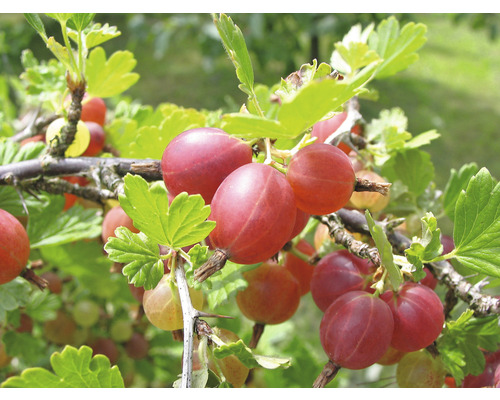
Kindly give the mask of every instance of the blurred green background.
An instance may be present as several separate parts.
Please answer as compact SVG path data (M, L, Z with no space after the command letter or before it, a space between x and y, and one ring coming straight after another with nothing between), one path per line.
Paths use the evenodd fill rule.
M500 41L497 37L500 15L493 14L396 14L402 25L407 22L424 23L428 28L428 43L419 51L420 59L408 69L384 81L374 81L373 86L378 89L380 96L378 102L362 101L361 110L367 120L377 116L380 110L385 108L402 107L408 118L410 131L413 135L436 128L443 136L426 148L431 154L436 167L436 181L442 188L448 179L450 168L458 169L462 164L474 161L488 168L495 177L500 177L500 140L499 128L500 122ZM138 63L135 71L142 75L139 81L127 94L145 104L155 105L161 102L172 102L185 107L232 110L237 110L246 97L239 89L233 66L224 52L210 14L96 14L95 21L117 26L123 35L103 45L108 53L126 48L134 52ZM353 24L360 23L364 26L388 18L389 14L230 14L232 18L244 33L255 70L256 82L271 85L314 58L321 62L328 62L335 43L340 40ZM21 14L1 14L0 19L0 67L2 72L17 74L21 72L19 60L21 50L30 47L39 58L49 57L49 53ZM44 19L49 34L57 36L58 32L50 19Z

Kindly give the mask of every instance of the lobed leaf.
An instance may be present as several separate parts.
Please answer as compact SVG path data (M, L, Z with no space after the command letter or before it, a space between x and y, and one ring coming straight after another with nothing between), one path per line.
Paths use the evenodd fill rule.
M432 213L428 213L421 219L422 225L422 234L420 239L414 239L409 249L405 250L407 258L416 268L416 270L413 274L413 276L417 281L425 277L425 272L423 272L423 264L437 257L442 253L443 249L440 238L441 236L441 232L437 225L437 221Z
M479 172L470 179L466 190L461 192L456 203L453 236L456 249L450 253L463 265L477 272L496 277L500 277L500 183L496 183L486 168L482 168Z
M0 323L2 323L6 320L7 312L23 307L27 304L29 298L30 288L30 284L25 280L21 278L17 278L13 280L4 284L0 285Z
M374 31L370 35L368 39L369 47L375 51L384 60L377 70L377 79L385 78L395 74L400 71L405 69L410 65L418 60L418 55L415 53L424 45L427 40L425 36L427 29L425 25L420 23L418 24L411 22L407 24L401 29L398 20L394 17L390 17L380 23Z
M137 63L132 52L126 51L115 51L107 60L105 50L101 47L96 47L91 51L87 60L85 75L87 82L87 90L89 95L102 98L111 97L121 94L135 84L139 78L139 74L132 72Z
M41 248L47 246L59 245L79 240L98 237L101 233L102 227L102 216L94 209L85 209L81 206L77 205L63 212L64 197L60 196L52 196L47 203L37 209L30 210L30 216L27 228L27 232L30 239L30 245L31 249Z
M120 227L115 230L116 237L110 237L104 247L109 259L113 261L125 264L122 273L128 277L128 282L133 284L137 287L143 286L147 290L152 289L157 286L164 274L164 266L160 256L158 244L141 232L137 234L132 232L127 227Z
M423 193L434 178L434 166L428 153L417 149L410 149L408 150L400 151L386 161L382 167L382 175L392 182L398 180L404 183L412 194L417 197Z
M500 328L498 324L498 316L492 316L477 318L473 316L473 310L465 310L456 321L448 321L441 335L437 341L437 346L443 362L448 370L456 380L458 386L467 374L477 375L483 372L485 365L485 360L484 355L480 348L489 351L496 351L500 338Z
M176 249L191 245L204 240L215 226L215 221L205 221L210 213L210 207L205 205L203 198L199 195L190 196L184 192L175 197L170 207L166 189L163 184L154 184L150 186L142 177L129 174L124 178L124 195L120 195L120 204L134 222L134 226L158 244L164 245Z
M470 180L479 170L479 169L476 163L470 163L462 166L458 172L454 169L451 169L449 178L446 184L442 198L444 210L447 216L453 221L455 212L456 203L461 192L465 190Z
M109 360L106 356L99 354L92 358L92 348L83 345L79 350L71 346L67 345L60 354L58 351L51 356L50 362L54 372L51 372L43 368L29 368L23 371L20 376L11 377L2 383L2 387L7 388L124 388L124 383L121 374L117 366L111 367Z

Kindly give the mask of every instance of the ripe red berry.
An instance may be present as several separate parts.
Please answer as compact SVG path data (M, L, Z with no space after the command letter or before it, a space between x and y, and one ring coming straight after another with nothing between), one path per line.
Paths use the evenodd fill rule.
M14 280L23 271L28 261L30 253L30 242L26 231L22 224L15 217L5 210L0 209L0 285Z
M363 369L375 363L382 357L389 347L394 325L392 313L386 303L379 298L364 291L351 291L343 295L330 305L323 316L320 326L320 338L323 348L331 361L339 366L350 369Z
M278 324L287 320L293 316L299 305L301 299L299 284L290 272L282 266L276 263L270 262L265 262L255 269L245 272L243 275L248 282L248 287L244 290L237 293L236 300L239 308L244 315L251 320L261 324Z
M370 272L370 267L367 261L359 258L345 250L340 250L328 254L319 261L314 270L311 281L311 294L316 305L323 311L324 311L339 297L345 293L357 290L364 290L368 285L367 279L362 275Z
M353 193L356 177L349 157L336 147L321 143L315 143L301 149L292 157L288 167L287 178L296 196L297 207L309 214L316 215L322 215L334 212L345 206Z
M80 119L85 122L94 122L104 127L106 115L107 109L106 105L103 99L98 97L91 97L86 94L85 95L82 102L82 106L81 115Z
M413 352L424 348L432 344L442 331L444 320L443 306L440 299L434 291L427 286L411 282L405 282L399 289L397 293L390 291L385 293L380 297L389 305L394 317L394 331L391 345L398 350L406 352Z
M205 128L196 128L188 130L175 137L167 146L162 157L161 164L163 179L168 190L174 197L184 191L190 194L201 194L207 204L210 204L217 189L222 182L228 175L239 167L252 162L252 148L243 141L229 135L221 129L207 127Z
M109 237L115 237L115 230L120 226L126 227L136 234L140 231L134 227L132 219L127 215L121 206L117 206L110 209L103 219L102 228L102 239L105 244Z
M230 174L222 183L212 199L210 220L216 221L216 226L209 236L211 244L216 248L224 250L233 262L244 264L251 264L266 261L275 255L284 245L289 240L295 223L296 209L294 194L284 175L268 165L257 163L250 163L242 166Z

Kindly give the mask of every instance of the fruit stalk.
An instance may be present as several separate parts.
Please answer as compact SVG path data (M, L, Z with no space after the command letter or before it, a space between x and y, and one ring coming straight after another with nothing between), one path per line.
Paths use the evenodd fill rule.
M335 364L331 361L328 361L325 365L322 371L313 384L312 388L323 388L330 382L334 379L341 367L340 366Z

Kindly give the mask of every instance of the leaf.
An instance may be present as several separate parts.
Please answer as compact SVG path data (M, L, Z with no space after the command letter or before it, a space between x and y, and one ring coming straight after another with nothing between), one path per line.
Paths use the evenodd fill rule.
M254 75L250 57L246 45L244 37L239 27L235 25L231 18L221 13L218 18L214 15L214 23L217 29L225 49L236 69L236 74L240 82L239 88L249 96L253 96Z
M456 203L453 236L456 249L450 253L463 265L477 272L496 277L500 277L500 183L496 183L486 168L482 168L477 174L470 179L466 190L461 192Z
M392 246L381 226L376 225L369 211L365 209L365 215L370 232L381 257L381 263L386 269L388 273L391 284L394 290L397 290L403 282L403 279L399 267L394 263L394 259L392 251Z
M470 163L462 166L458 172L454 169L451 169L449 178L444 190L442 198L444 210L447 216L453 221L455 212L456 203L461 192L465 190L472 176L478 173L479 169L476 163Z
M437 347L443 362L448 370L456 380L459 386L464 377L470 374L477 375L483 372L485 365L485 360L484 355L480 348L489 351L497 351L500 340L500 328L498 324L498 316L492 316L477 318L473 317L474 311L469 309L462 313L456 321L448 321L441 335L437 340Z
M33 292L25 308L25 312L33 319L37 321L45 321L57 318L56 317L56 311L61 307L62 303L61 297L48 291L49 290L43 291L37 291Z
M27 228L27 232L30 239L30 245L31 249L39 248L46 246L58 245L84 239L97 237L101 234L102 226L102 218L95 209L85 209L81 206L77 205L63 212L64 197L60 196L54 196L49 198L49 202L38 209L30 211L30 216Z
M7 316L7 312L17 309L26 305L28 301L29 297L30 289L30 284L25 280L21 278L17 278L13 280L4 284L0 285L0 324L5 321Z
M56 41L54 37L49 37L47 41L47 47L54 55L64 66L67 70L71 71L73 70L73 66L70 55L70 50Z
M352 78L348 80L339 81L335 79L330 79L314 80L304 86L289 100L283 102L278 112L278 119L285 130L289 133L288 137L292 138L297 136L312 126L330 112L335 111L350 99L361 92L363 87L371 78L377 64L376 62L364 68Z
M412 275L417 282L425 277L425 273L423 270L423 264L441 255L443 248L440 238L441 236L441 232L437 225L437 221L432 213L428 213L421 219L422 223L422 234L420 240L413 239L410 248L405 250L407 259L416 267L416 271Z
M85 75L87 82L89 95L102 98L111 97L121 94L135 84L139 78L139 74L132 72L137 63L132 52L126 51L117 51L113 53L109 59L106 59L106 53L102 47L96 47L90 52L86 66Z
M201 241L207 237L215 225L215 221L205 221L210 213L210 207L206 206L201 195L194 195L190 196L184 192L175 197L170 206L165 186L157 183L150 186L142 177L127 174L124 179L124 195L120 195L120 204L134 222L134 226L157 243L175 249L191 245Z
M124 388L124 383L119 370L117 366L111 366L108 358L100 353L92 358L92 349L84 345L78 349L67 345L60 354L58 351L51 356L50 362L54 372L53 373L43 368L29 368L23 371L20 376L12 377L3 382L2 387L7 388Z
M234 297L237 292L243 290L248 286L248 282L243 277L242 273L248 269L248 266L244 266L228 261L220 272L211 276L210 279L210 289L203 289L204 294L205 292L209 309L215 310L219 306L224 304Z
M220 359L230 355L234 355L248 368L262 367L268 369L275 369L281 367L287 368L290 364L290 359L288 358L272 357L253 354L252 350L246 346L242 340L238 340L237 342L221 344L213 350L214 356ZM211 335L212 338L215 335Z
M91 24L93 19L95 15L95 13L74 13L68 21L68 25L69 27L81 32L82 31L88 26Z
M295 130L289 132L280 122L251 114L243 113L229 113L222 115L221 128L229 134L232 135L244 138L283 138L285 139L294 137L296 135Z
M434 178L434 166L428 153L417 149L411 149L398 152L385 163L382 168L382 175L392 182L398 180L404 183L408 189L416 198L423 193Z
M46 13L46 15L56 20L62 25L66 24L66 22L75 14L71 13Z
M424 132L414 137L405 143L404 146L405 149L414 149L431 143L431 141L439 138L440 134L435 130L429 130L431 131Z
M12 357L19 357L26 363L30 365L38 365L46 359L47 355L46 356L47 345L45 339L39 337L35 337L32 333L19 333L15 331L7 331L2 335L2 340L5 344L5 348L8 355Z
M164 265L161 259L158 244L150 239L143 233L132 233L127 227L120 227L115 230L116 237L110 237L104 247L110 260L125 264L122 273L128 277L128 282L133 284L137 287L143 286L147 290L155 288L164 274Z
M80 286L95 298L111 300L116 304L133 301L133 298L128 287L126 280L121 274L110 274L110 269L114 263L106 257L103 257L102 244L97 241L79 241L56 246L48 246L40 248L41 256L48 264L57 266L61 271L77 280Z
M400 71L405 69L410 65L418 60L418 55L415 53L424 45L427 40L425 36L427 29L425 25L420 23L418 24L411 22L407 24L400 30L399 22L395 17L391 17L381 22L377 27L376 30L371 33L368 39L369 48L376 51L379 56L384 60L378 68L376 76L379 79L385 78L395 74Z
M344 74L350 74L362 67L379 58L379 57L375 51L369 49L366 44L369 36L375 24L371 24L363 30L361 24L358 24L351 27L349 31L344 37L341 42L335 44L335 50L331 56L330 62L333 68Z
M206 126L206 117L200 112L191 108L186 108L170 105L164 106L159 109L163 118L154 125L143 126L136 130L135 138L132 143L127 143L128 149L125 156L135 158L144 158L161 159L164 151L167 146L174 137L189 129Z
M41 19L38 14L30 13L25 13L24 15L27 21L40 35L44 40L45 41L47 41L47 36L46 34L44 25Z

